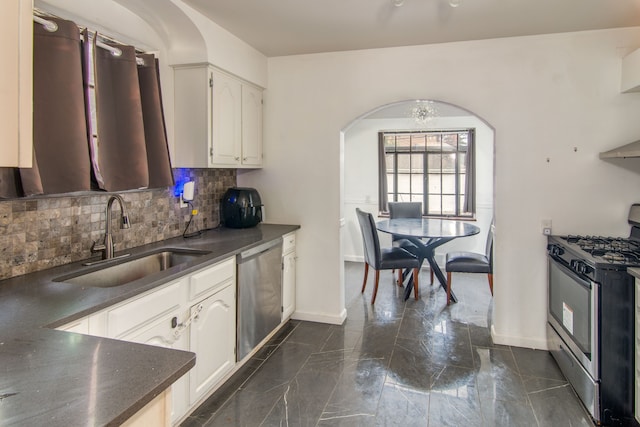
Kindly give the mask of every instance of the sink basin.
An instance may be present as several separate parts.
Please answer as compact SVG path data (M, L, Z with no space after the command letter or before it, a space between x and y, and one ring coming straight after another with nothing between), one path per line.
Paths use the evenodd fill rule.
M56 282L62 282L90 287L113 287L123 285L150 275L193 260L211 252L205 251L186 249L164 249L151 253L144 254L121 261L114 265L102 266L99 268L91 268L90 272L76 273L54 279L52 280Z

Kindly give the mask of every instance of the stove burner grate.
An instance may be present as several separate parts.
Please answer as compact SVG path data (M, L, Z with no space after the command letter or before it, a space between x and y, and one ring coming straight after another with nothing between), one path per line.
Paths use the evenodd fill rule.
M590 254L594 257L598 257L610 263L640 264L640 242L630 239L614 237L570 235L566 237L567 242L577 245L582 250Z

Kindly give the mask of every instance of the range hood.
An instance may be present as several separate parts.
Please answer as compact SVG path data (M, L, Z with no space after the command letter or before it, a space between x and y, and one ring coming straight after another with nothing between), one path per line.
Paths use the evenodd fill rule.
M633 142L599 154L599 159L623 158L627 158L640 157L640 140Z

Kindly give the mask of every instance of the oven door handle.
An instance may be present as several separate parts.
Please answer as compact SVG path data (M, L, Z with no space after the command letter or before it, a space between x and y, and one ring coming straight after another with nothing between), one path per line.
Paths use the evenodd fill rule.
M566 263L561 262L557 259L550 255L550 260L556 264L561 270L575 281L580 285L589 290L593 289L592 288L592 283L590 280L586 280L580 276L580 274L569 267L564 264Z
M552 254L553 253L548 253L548 256L551 260L556 262L557 264L565 266L568 266L568 262L567 264L562 258Z

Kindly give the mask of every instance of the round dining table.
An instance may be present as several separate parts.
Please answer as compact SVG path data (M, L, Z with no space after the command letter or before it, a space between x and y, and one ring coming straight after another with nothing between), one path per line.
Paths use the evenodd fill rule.
M446 291L447 283L445 276L435 260L435 249L440 246L454 239L478 234L481 228L466 221L431 218L393 218L376 222L376 228L380 231L407 239L416 245L419 250L417 255L422 261L427 260L432 271L437 278L442 288ZM413 285L413 277L411 277L405 290L405 301L409 298ZM451 301L458 302L452 290Z

